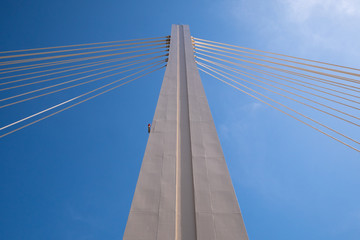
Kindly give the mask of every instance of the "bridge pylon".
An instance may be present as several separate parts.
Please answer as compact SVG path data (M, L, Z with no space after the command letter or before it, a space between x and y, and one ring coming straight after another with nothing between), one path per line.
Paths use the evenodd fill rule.
M247 233L225 160L207 100L194 58L193 47L189 26L185 25L172 25L171 37L168 61L149 137L129 215L123 239L130 240L248 240Z

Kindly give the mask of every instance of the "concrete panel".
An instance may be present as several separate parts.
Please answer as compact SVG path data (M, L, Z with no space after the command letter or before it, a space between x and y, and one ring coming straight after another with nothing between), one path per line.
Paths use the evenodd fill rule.
M203 212L202 202L196 203L195 208L197 219L197 235L199 240L203 235L208 239L248 239L245 227L236 196L234 191L218 137L205 94L194 58L193 49L190 33L188 26L184 26L185 48L188 80L189 112L191 139L190 139L192 151L195 185L195 198L200 199L210 195L211 201L211 210L206 221L212 221L213 224L205 224L203 218L197 217ZM194 161L200 156L203 157L206 163L206 167L198 164ZM197 184L197 179L203 182L204 176L207 176L207 184ZM211 231L215 225L215 231ZM216 213L221 211L221 215Z
M178 140L177 133L178 117L177 110L178 86L177 82L178 62L178 43L177 39L178 31L176 28L172 28L172 40L170 44L170 48L169 59L160 93L152 125L152 129L150 133L141 168L123 239L128 240L162 240L175 239L176 175L177 144ZM153 170L156 165L159 171Z
M218 239L216 236L214 222L213 223L214 216L210 213L198 213L196 214L197 222L197 240L214 240Z
M240 214L230 214L226 213L228 214L214 214L215 229L216 235L216 239L237 240L248 240L248 238L244 224L242 218Z
M156 239L157 235L158 220L158 216L156 213L138 212L132 210L131 214L129 216L124 237L124 239L131 240L141 240Z

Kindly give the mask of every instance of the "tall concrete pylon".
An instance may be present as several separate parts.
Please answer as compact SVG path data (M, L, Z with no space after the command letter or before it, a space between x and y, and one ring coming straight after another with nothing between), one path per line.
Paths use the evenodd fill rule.
M165 73L152 125L128 219L123 240L248 240L247 233L218 137L195 61L189 26L185 25L172 25L171 38L168 63Z

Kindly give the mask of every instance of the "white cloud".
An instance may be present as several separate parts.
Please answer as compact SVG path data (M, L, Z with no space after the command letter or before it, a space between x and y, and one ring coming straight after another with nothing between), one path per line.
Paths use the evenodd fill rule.
M359 16L360 12L360 1L356 0L279 0L281 5L285 6L286 12L289 18L297 22L302 22L311 20L312 18L320 15L325 16L329 16L334 17L335 14L338 17L354 17Z
M262 105L261 103L257 102L253 102L251 105L251 112L253 113L261 109Z
M360 37L359 25L360 19L360 0L255 0L251 1L245 0L225 0L213 5L212 8L221 9L215 13L220 17L219 19L229 22L229 17L232 18L232 25L234 28L234 39L240 39L242 44L256 48L267 50L282 52L288 52L288 54L317 59L322 56L329 61L333 61L330 57L337 61L338 64L354 66L358 59L358 54L360 47L358 40ZM260 41L252 40L256 38Z
M358 42L360 35L358 22L360 22L360 0L277 0L278 4L278 18L276 21L281 25L279 34L284 34L284 41L290 37L297 37L293 43L302 48L304 55L311 54L315 52L320 56L327 56L327 58L333 56L336 61L345 65L354 65L358 58L357 53L360 49Z

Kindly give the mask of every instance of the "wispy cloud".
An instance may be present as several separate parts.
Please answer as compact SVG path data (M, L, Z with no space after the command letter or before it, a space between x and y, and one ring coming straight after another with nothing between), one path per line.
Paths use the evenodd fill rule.
M258 102L254 102L250 104L250 109L251 113L255 113L255 112L260 110L262 107L264 105Z
M241 132L246 131L248 127L246 123L247 121L244 119L237 117L240 116L247 116L247 118L252 117L254 117L262 108L263 106L264 105L258 102L251 102L240 106L236 109L233 109L235 108L229 106L229 112L231 112L231 116L226 117L227 120L219 125L219 129L221 137L227 139L232 136L230 135L237 134L241 134Z
M264 50L283 52L294 55L318 59L323 56L328 60L344 65L354 66L359 59L358 54L360 50L360 44L358 44L360 37L359 25L360 19L360 0L270 0L272 1L258 0L249 1L245 0L226 0L221 3L224 7L216 6L219 9L227 9L216 12L219 16L227 19L232 18L234 30L234 37L244 40L244 33L247 39L254 39L254 47L260 46Z
M81 211L80 208L77 208L72 205L68 205L67 208L67 213L70 218L72 221L82 223L97 229L103 229L102 223L101 219L97 218L87 211Z
M356 51L360 50L358 42L360 35L358 29L358 24L360 20L360 1L356 0L278 0L279 22L284 28L298 36L302 43L306 45L321 48L318 50L327 49L335 52L336 53L348 54L352 55Z
M286 13L289 19L298 22L304 22L309 20L320 15L324 17L328 16L331 17L354 17L359 16L360 10L360 2L356 0L279 0L279 3L283 5L285 8Z
M332 230L334 233L341 234L348 232L351 230L357 230L359 233L360 225L360 209L358 208L354 209L350 210L352 211L347 211L342 213L342 217L343 218L339 219L339 222Z

